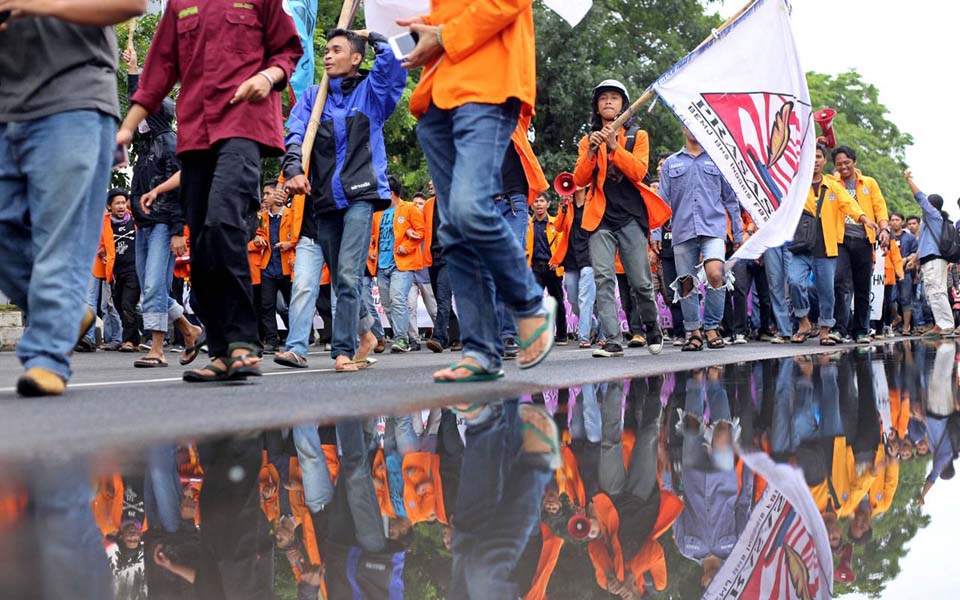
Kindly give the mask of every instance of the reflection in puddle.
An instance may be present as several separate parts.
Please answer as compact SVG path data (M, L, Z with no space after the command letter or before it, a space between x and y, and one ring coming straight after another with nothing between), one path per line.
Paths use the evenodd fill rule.
M950 493L960 435L955 343L905 343L850 352L778 359L549 391L520 399L294 427L156 447L132 456L81 458L52 465L25 465L0 484L0 598L281 598L300 599L487 598L823 598L856 592L879 597L894 579L916 577L900 570L909 542L932 521L922 505L929 498Z

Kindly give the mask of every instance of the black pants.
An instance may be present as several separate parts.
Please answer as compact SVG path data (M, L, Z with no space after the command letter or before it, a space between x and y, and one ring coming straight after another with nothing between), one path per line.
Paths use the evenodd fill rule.
M664 285L661 291L665 302L668 306L671 313L672 329L673 336L682 338L686 335L683 325L683 316L680 302L673 302L674 292L669 286L677 279L677 272L673 255L672 250L668 254L661 251L660 264Z
M640 305L629 283L627 275L618 273L616 275L620 294L621 306L627 321L629 332L632 335L643 334L643 327L642 318L639 307ZM603 332L608 336L615 335L610 332Z
M331 284L320 285L315 307L323 322L323 329L320 336L319 343L324 344L331 343L333 331L332 326L333 321L332 302L332 288Z
M209 150L189 152L181 156L181 196L186 207L186 218L191 231L192 285L191 303L195 313L205 325L209 352L212 358L226 356L231 343L256 343L258 339L258 319L254 304L247 254L248 224L258 208L260 200L261 157L259 145L251 140L232 138L218 143Z
M557 319L556 326L556 337L563 340L567 340L567 323L563 287L563 279L556 274L555 270L551 269L548 264L534 262L532 270L538 284L546 289L549 295L553 297L558 303Z
M835 280L835 305L836 329L842 334L854 337L868 334L871 309L870 298L874 251L869 239L846 239L838 248L838 259ZM852 315L850 309L851 298L853 302L854 308Z
M122 325L123 343L129 342L135 346L140 344L140 333L137 322L137 305L139 301L141 292L136 271L116 273L112 286L112 296L114 305L120 316Z
M754 260L740 260L733 266L733 272L736 279L732 296L733 308L733 333L747 336L751 330L748 318L748 295L752 285L755 284L760 308L760 332L769 332L772 318L772 310L769 293L769 287L764 268Z
M277 310L277 293L282 294L285 302L289 307L292 281L289 276L283 276L279 278L273 278L261 272L260 298L260 317L264 343L268 345L279 346L278 330L276 320Z
M431 286L437 305L437 316L432 336L445 347L449 347L453 343L460 341L460 331L457 316L453 309L452 298L452 290L446 264L441 257L435 256L433 265L429 267Z

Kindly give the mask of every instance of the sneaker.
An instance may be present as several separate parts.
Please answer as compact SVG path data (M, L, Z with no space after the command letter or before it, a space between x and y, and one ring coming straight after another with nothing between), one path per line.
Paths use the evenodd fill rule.
M278 351L278 347L273 344L265 344L262 351L266 355L275 355Z
M624 354L623 349L620 344L613 342L608 342L600 348L593 351L592 356L601 358L618 357L623 357Z
M385 338L379 338L377 345L374 350L375 354L380 354L384 352L386 348L386 342Z
M673 339L672 345L675 347L681 347L685 344L686 338L689 336L685 336L683 337L677 336L677 337Z
M95 343L88 340L85 338L80 340L77 344L74 349L75 352L86 353L90 353L98 351Z
M647 345L647 341L643 335L637 334L632 336L627 345L631 348L639 348L643 347Z
M771 337L769 341L772 344L780 345L788 343L788 339L781 336L777 335Z
M326 343L325 345L324 343L324 350L325 352L329 352L332 350L332 346L330 343Z
M117 351L121 344L117 342L111 342L100 345L100 349L106 351Z
M569 344L569 341L567 337L560 336L556 336L555 339L555 343L554 341L555 346L565 346Z
M515 338L509 337L504 339L504 345L503 358L507 360L516 359L519 354L520 348Z
M152 342L148 343L144 342L146 343L140 343L138 347L141 352L145 352L146 353L151 351L152 349Z
M432 352L437 353L442 353L444 348L442 344L437 340L431 337L426 343L427 348Z
M870 336L865 334L861 334L857 336L856 341L857 344L867 344L871 343Z
M831 330L828 335L828 337L837 343L842 343L844 338L845 337L835 330Z
M458 340L458 341L453 342L450 347L451 352L460 352L463 348L462 342Z
M894 329L893 326L888 325L884 327L883 332L884 337L888 338L886 339L891 339L895 337Z
M773 342L773 339L778 336L765 331L759 333L758 337L758 341L765 342Z
M178 344L174 344L168 349L172 353L183 353L185 349L186 348L182 345Z
M410 351L410 347L407 341L402 339L398 339L393 342L391 349L391 353L395 354L402 353L406 353Z
M410 342L410 351L414 352L418 352L422 350L421 344L419 341L415 340Z
M734 336L732 343L735 345L744 345L748 343L745 335L741 334L738 334Z
M646 340L648 344L648 350L651 355L658 355L663 351L664 337L658 325L654 324L647 327L647 331Z

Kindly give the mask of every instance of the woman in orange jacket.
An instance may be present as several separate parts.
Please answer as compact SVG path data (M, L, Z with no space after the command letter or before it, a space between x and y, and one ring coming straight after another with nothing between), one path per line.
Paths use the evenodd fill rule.
M613 124L628 106L629 96L624 84L612 79L601 82L594 90L592 104L593 132L580 140L577 164L574 173L574 183L579 186L590 185L581 227L591 233L589 247L597 291L596 299L601 325L607 336L607 343L592 354L596 357L623 357L624 338L620 325L615 296L616 285L615 258L619 249L629 284L638 297L640 314L646 330L646 339L636 340L637 344L646 343L652 355L662 352L662 335L658 322L659 317L647 250L650 231L663 225L670 218L671 210L656 193L642 182L648 168L649 146L647 132L626 126L614 131Z
M527 264L521 244L494 205L494 197L503 193L501 172L505 153L520 116L532 114L536 92L535 41L531 0L465 3L455 0L432 0L430 14L398 21L420 35L417 46L404 62L407 68L427 66L409 103L412 114L419 119L417 133L435 185L442 225L438 234L450 271L451 286L460 306L463 357L457 365L434 373L435 382L494 380L503 376L500 332L488 324L497 322L496 301L497 292L518 320L519 367L536 367L552 351L556 301L551 298L545 301Z

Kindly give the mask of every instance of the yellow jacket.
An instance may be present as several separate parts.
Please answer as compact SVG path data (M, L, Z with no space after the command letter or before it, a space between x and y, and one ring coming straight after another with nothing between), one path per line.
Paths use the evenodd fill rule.
M556 250L562 234L556 227L556 218L551 216L547 215L547 221L546 232L548 244L551 253L551 257L556 254ZM525 249L528 265L532 266L534 247L534 227L535 217L531 217L528 222L527 231L525 241ZM563 269L561 267L556 270L558 276L563 276Z
M863 174L857 168L856 200L860 207L870 220L878 223L889 219L888 209L884 197L876 180ZM872 244L876 242L876 235L872 229L866 228L868 238ZM840 186L845 188L845 184L837 174L823 176L837 181Z
M865 213L837 179L830 177L824 177L822 182L827 188L825 194L820 216L825 244L827 257L836 257L838 253L837 245L843 242L845 226L845 216L849 216L857 222ZM816 215L816 207L818 198L810 187L804 209L811 215Z

